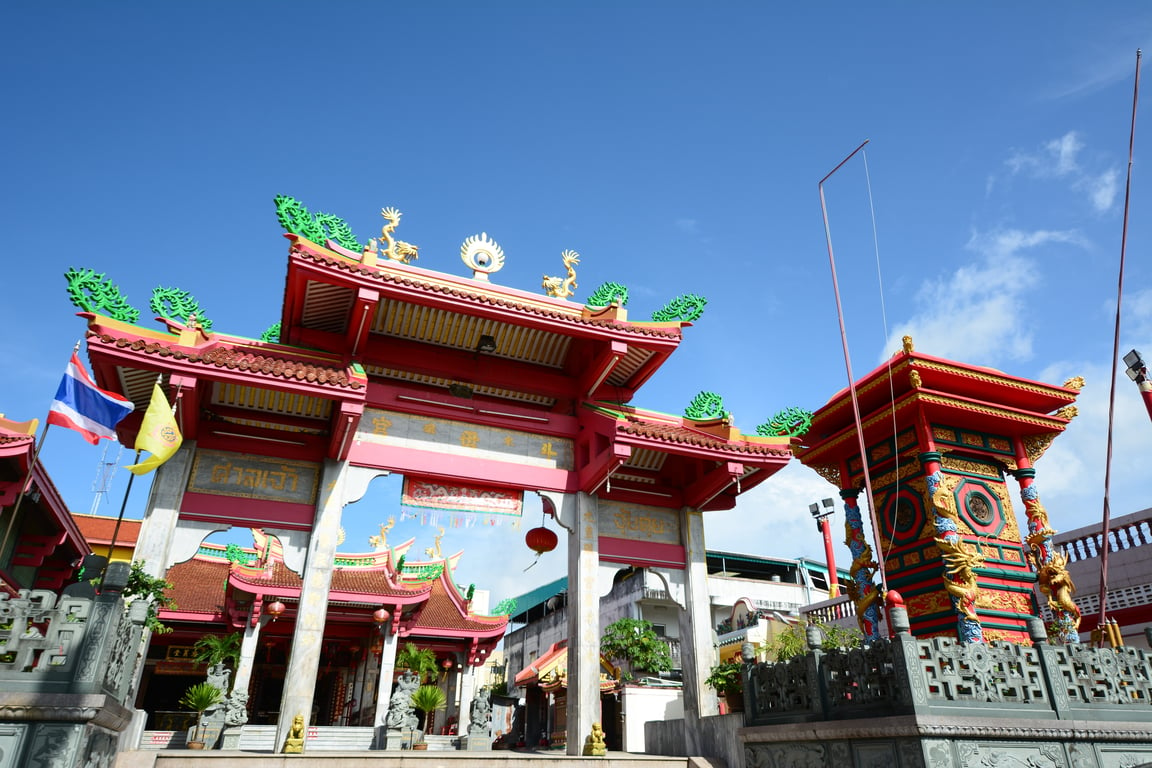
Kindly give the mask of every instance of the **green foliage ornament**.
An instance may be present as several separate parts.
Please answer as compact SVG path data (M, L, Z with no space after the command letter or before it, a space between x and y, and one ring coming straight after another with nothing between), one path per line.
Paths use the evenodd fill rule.
M492 612L492 616L502 616L511 615L517 610L517 602L515 598L506 598L498 603Z
M698 421L725 418L730 415L723 410L722 396L714 392L702 391L694 397L689 406L685 409L684 416L690 419Z
M599 307L607 307L616 302L621 306L627 306L629 295L627 287L621 283L613 282L605 282L593 292L586 302L586 306Z
M322 246L328 240L332 240L344 248L359 253L364 248L357 240L346 221L332 214L323 213L311 214L301 202L289 196L277 195L274 199L278 221L286 231L299 235Z
M260 341L274 343L279 343L281 339L281 323L277 322L264 331L260 337Z
M119 321L136 324L139 318L139 310L131 307L117 286L105 277L105 273L96 273L90 269L69 268L65 274L65 278L68 282L67 291L70 299L74 305L83 311L103 315Z
M190 293L179 289L156 287L153 291L149 306L152 312L161 317L171 320L175 320L185 325L189 325L189 321L192 316L204 331L211 331L212 321L205 317L198 303Z
M694 322L702 316L707 299L695 294L686 294L675 298L661 309L652 314L652 320L658 322L675 321Z
M797 407L789 407L773 416L768 422L760 425L756 428L756 434L760 436L782 436L797 437L802 436L808 432L812 425L813 413Z

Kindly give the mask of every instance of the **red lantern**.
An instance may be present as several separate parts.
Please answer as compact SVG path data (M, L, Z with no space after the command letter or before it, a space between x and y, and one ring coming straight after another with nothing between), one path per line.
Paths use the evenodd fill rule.
M447 670L451 669L453 665L453 661L450 659L444 659L441 663L442 668L447 671Z
M285 612L285 605L277 599L264 605L264 612L271 616L274 621Z
M390 613L386 609L382 607L373 612L373 621L378 625L382 625L390 619Z
M528 531L525 538L526 543L528 547L539 555L554 550L558 543L558 538L556 534L548 528L541 526Z

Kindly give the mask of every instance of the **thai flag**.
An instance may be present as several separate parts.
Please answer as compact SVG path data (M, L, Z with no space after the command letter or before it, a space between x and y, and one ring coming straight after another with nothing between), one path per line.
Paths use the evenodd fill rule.
M119 422L134 410L134 403L118 394L99 389L84 368L74 351L59 387L47 418L48 423L70 428L80 433L86 440L94 445L102 438L112 439L116 437L114 429Z

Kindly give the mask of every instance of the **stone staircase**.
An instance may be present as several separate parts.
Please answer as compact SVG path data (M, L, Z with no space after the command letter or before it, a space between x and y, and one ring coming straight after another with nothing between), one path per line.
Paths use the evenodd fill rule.
M306 763L310 768L363 768L369 759L373 768L587 768L590 764L600 768L728 768L722 760L694 757L664 757L611 752L605 757L595 758L573 757L551 751L535 752L501 751L481 753L458 751L439 751L431 749L427 751L310 751L303 755L284 755L239 751L141 750L119 753L113 768L298 768Z

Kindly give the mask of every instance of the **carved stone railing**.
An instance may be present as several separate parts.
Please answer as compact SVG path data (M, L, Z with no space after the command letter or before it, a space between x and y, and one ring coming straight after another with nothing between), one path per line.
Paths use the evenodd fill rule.
M139 602L129 611L119 593L128 577L126 571L106 580L104 593L95 597L60 597L49 591L21 590L15 598L0 593L0 723L6 739L0 752L0 768L39 765L68 768L90 765L111 765L120 733L128 726L132 713L126 700L135 672L148 604Z
M898 635L864 648L821 651L819 634L809 637L809 652L784 663L745 664L745 724L750 726L909 715L1054 720L1152 722L1152 655L1143 650L1123 647L1098 649L1083 645L1051 645L1038 618L1029 623L1032 646L1007 643L963 644L948 638L914 638L909 634L905 617L892 614Z

